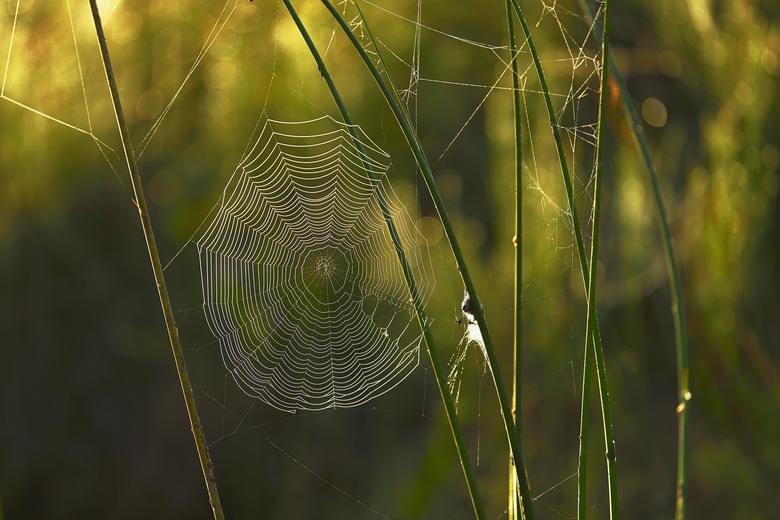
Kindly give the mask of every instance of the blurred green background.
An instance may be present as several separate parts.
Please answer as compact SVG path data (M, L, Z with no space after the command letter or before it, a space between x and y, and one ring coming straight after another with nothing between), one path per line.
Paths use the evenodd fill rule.
M0 499L5 518L209 518L209 510L130 188L87 4L4 0L0 17L0 54L4 67L0 115ZM197 251L192 243L263 116L294 120L337 114L314 64L283 8L264 0L223 4L125 0L102 5L112 57L151 206L170 289L228 518L469 518L470 505L427 359L403 385L360 409L289 415L245 398L228 377L203 317ZM612 5L612 46L640 113L662 181L685 283L691 351L690 518L771 518L780 508L780 320L778 169L780 165L780 7L773 1L631 1ZM506 44L503 2L423 2L419 86L416 92L418 126L480 291L508 378L512 327L513 147L507 52L466 43ZM625 518L669 518L673 515L676 465L676 373L669 291L647 177L614 94L609 111L600 269L600 314L617 442L620 503ZM575 481L584 318L583 292L570 231L560 209L565 203L538 84L525 49L521 54L525 103L524 358L522 415L524 451L539 518L572 518L576 507ZM429 201L391 115L352 50L316 1L297 3L356 121L394 160L389 180L431 241L438 274L430 311L441 348L452 353L464 334L456 319L463 292ZM526 4L568 138L583 222L588 222L593 123L596 111L595 43L575 1ZM490 381L476 353L467 358L459 408L491 518L505 517L507 452ZM400 88L407 88L413 51L414 25L364 3ZM593 408L592 518L606 518L606 486L597 408ZM418 2L398 1L385 6L408 20L416 17Z

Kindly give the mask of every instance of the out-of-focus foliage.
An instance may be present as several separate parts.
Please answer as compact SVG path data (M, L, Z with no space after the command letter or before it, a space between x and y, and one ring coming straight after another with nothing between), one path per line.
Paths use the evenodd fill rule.
M14 38L0 103L0 501L8 518L209 518L209 511L123 161L88 9L83 2L62 3L25 0L19 3L6 0L0 14L0 50L4 71L13 27ZM418 373L391 393L359 410L287 416L245 399L226 375L202 315L197 253L189 241L208 215L246 146L262 111L277 119L301 119L337 113L293 23L271 2L238 3L215 41L186 79L223 8L222 4L124 0L104 10L112 57L141 165L163 256L170 260L184 247L167 272L226 511L230 518L371 518L374 509L392 518L468 518L471 510L425 355ZM767 518L780 508L780 330L778 170L780 166L780 10L769 0L724 2L636 1L614 3L612 44L653 148L676 239L686 291L692 365L690 518ZM676 449L676 372L666 272L647 179L618 103L610 105L600 272L600 313L617 439L620 504L627 518L670 518L674 508ZM583 321L582 286L568 228L551 203L563 204L546 115L528 68L525 154L530 174L525 187L525 360L522 435L532 488L540 517L574 515L576 460ZM418 126L474 274L503 360L511 360L513 154L511 101L507 92L493 91L449 150L436 162L488 91L427 82L418 90ZM356 121L393 156L394 189L416 213L433 244L439 284L429 307L443 348L453 350L463 333L455 318L463 292L430 205L388 111L348 44L314 1L298 5ZM498 518L505 507L506 450L492 390L478 360L469 357L459 408L491 514ZM503 2L422 2L424 24L476 41L505 44ZM485 51L423 31L421 76L490 85L496 78L496 62L484 61ZM562 67L572 52L561 46L554 21L536 1L527 6L556 93L584 80ZM390 15L365 6L375 33L404 60L412 53L413 29ZM587 223L589 149L580 145L572 156L580 174L581 211ZM556 2L561 21L576 38L587 38L576 2ZM601 456L592 462L593 517L606 517ZM584 97L578 114L592 122L596 96ZM144 139L181 86L170 111L148 144ZM387 60L401 86L410 71L401 61ZM416 2L392 2L392 10L414 18ZM601 450L598 423L592 420L595 450ZM35 114L32 108L71 126Z

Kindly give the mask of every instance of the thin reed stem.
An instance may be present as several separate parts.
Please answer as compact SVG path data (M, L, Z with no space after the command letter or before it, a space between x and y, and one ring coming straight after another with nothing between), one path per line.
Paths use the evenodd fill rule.
M613 55L610 51L608 58L612 78L620 93L621 100L632 131L639 147L641 157L647 171L652 189L656 210L656 215L665 253L672 303L671 312L675 330L675 345L677 362L678 400L676 411L678 418L678 451L676 505L676 520L686 519L688 442L687 429L689 406L691 398L689 375L689 351L684 299L680 270L676 255L673 236L671 230L657 172L654 165L639 117L632 103L627 86L617 66ZM592 19L595 17L592 7L586 0L579 0L584 13Z
M595 172L592 217L592 232L589 281L588 286L586 334L585 348L587 360L587 351L592 343L594 350L597 370L605 444L607 448L606 456L607 462L607 477L609 490L610 518L618 518L616 463L616 454L614 450L614 437L608 390L606 369L603 350L600 343L590 341L591 335L598 334L596 319L597 290L600 210L601 202L603 156L609 71L608 61L609 45L609 0L604 0L601 63L601 79L596 151L596 165ZM584 512L584 503L581 510Z
M469 492L476 518L484 520L486 516L475 474L470 461L454 403L437 347L433 339L428 320L411 269L408 264L403 246L392 218L388 204L381 190L377 189L376 194L401 266L424 338L450 427ZM365 150L342 98L319 52L297 13L289 0L282 0L305 41L325 81L363 159L367 156ZM364 160L364 166L369 177L378 185L378 177L368 162Z
M512 411L520 442L522 442L521 427L522 360L522 255L523 251L522 233L523 229L522 218L523 185L522 180L522 129L520 89L518 63L518 53L511 0L506 0L506 11L511 58L510 62L512 71L515 166L515 233L513 241L515 249L514 254L514 327L513 350L513 368ZM510 520L516 520L520 512L520 498L513 463L510 456L509 467L509 501L508 508Z
M558 156L565 188L580 264L582 277L586 291L590 291L591 268L595 268L589 263L586 255L583 235L575 200L572 181L564 151L558 123L552 103L552 99L538 52L534 43L529 27L517 0L510 0L520 22L530 50L545 102ZM606 378L606 369L603 362L603 353L596 309L593 307L589 314L588 320L591 325L586 334L586 345L592 341L596 357L598 379L603 422L605 432L606 452L610 493L610 511L617 511L617 502L615 464L615 450L614 437ZM584 450L581 445L581 460L587 458L587 443ZM581 433L581 441L587 437L587 430ZM588 294L589 309L593 301ZM583 386L583 392L589 391L589 387ZM588 414L585 409L582 414ZM580 477L580 481L586 477Z
M580 415L580 430L579 437L578 458L577 519L584 520L586 517L588 504L587 497L587 475L589 444L589 424L590 402L591 372L592 374L591 358L590 337L586 335L586 344L584 352Z
M358 53L379 87L394 115L408 143L418 165L438 213L463 280L466 291L471 300L475 318L483 337L488 365L490 367L511 452L513 457L521 491L522 503L526 518L533 519L531 494L520 449L519 439L512 415L510 403L482 306L477 294L467 266L427 159L408 113L398 99L397 89L391 89L344 19L335 7L327 0L320 0L342 29ZM374 50L381 59L381 53L366 22L364 17L362 21L372 42Z
M179 379L203 474L206 484L209 499L215 520L223 520L224 516L218 492L212 464L197 410L196 404L185 361L160 258L155 239L135 154L124 115L105 37L96 0L90 0L92 14L108 84L111 94L115 114L130 175L136 203L151 263Z

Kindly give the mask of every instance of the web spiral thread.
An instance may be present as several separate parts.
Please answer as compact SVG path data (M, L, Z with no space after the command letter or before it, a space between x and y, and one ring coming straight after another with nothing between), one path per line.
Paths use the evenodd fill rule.
M364 151L360 152L346 125L327 117L305 122L266 121L257 140L228 183L215 216L198 243L205 314L210 329L217 339L226 368L245 393L283 411L356 407L395 387L418 365L421 336L401 267L377 195L384 195L424 303L434 288L433 270L426 242L386 181L389 157L358 129ZM365 168L371 168L378 180L372 180Z

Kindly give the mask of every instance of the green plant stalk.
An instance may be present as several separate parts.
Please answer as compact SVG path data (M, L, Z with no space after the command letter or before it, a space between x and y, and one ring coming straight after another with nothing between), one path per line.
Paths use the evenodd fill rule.
M688 448L687 425L689 403L691 399L689 380L689 351L684 299L679 264L676 257L674 242L661 190L659 178L653 162L640 120L632 103L627 86L617 66L615 58L610 51L608 57L613 79L618 88L625 112L640 150L641 156L648 174L653 193L656 210L656 215L663 243L671 292L672 306L671 310L675 331L675 343L677 363L678 393L678 404L676 410L678 417L678 452L676 506L676 520L684 520L686 516L687 488L687 470ZM579 0L583 11L593 19L594 15L592 8L585 0Z
M611 419L610 403L608 398L607 377L603 349L595 342L591 342L591 336L598 333L596 327L597 282L600 217L603 155L607 102L609 69L607 56L609 51L609 0L604 0L604 9L601 62L602 67L596 150L596 163L594 183L593 215L589 281L588 286L585 356L587 365L587 353L592 343L593 346L598 374L597 378L602 406L602 421L606 446L607 472L609 490L610 518L618 518L616 464L616 455L614 449L614 437ZM585 518L585 498L584 492L578 495L579 513ZM587 391L583 384L583 403ZM587 408L582 413L587 418Z
M405 252L396 228L387 202L381 190L377 189L376 194L403 272L423 335L449 423L474 510L476 518L484 520L486 516L475 474L470 461L454 403L437 347L433 339L428 320L413 274L406 259ZM306 43L327 85L355 143L364 158L366 153L344 102L319 52L297 13L289 0L282 0ZM371 180L378 184L378 178L372 167L364 160L364 167Z
M514 286L514 320L513 361L514 371L512 395L512 410L515 423L518 432L522 432L520 408L522 387L522 254L522 199L522 126L519 75L517 55L518 51L511 2L506 0L506 10L511 58L513 93L513 99L515 166L515 235L513 240L515 249ZM518 493L518 485L512 461L510 457L509 466L509 501L508 506L509 520L516 520L520 512L520 497ZM519 440L522 444L522 435Z
M359 54L378 85L402 130L418 165L438 213L463 280L466 291L471 300L475 318L482 334L489 365L500 406L501 413L519 482L525 518L531 520L533 515L531 494L520 449L519 438L512 416L510 403L482 306L477 294L462 253L428 162L418 137L411 124L411 119L405 109L397 101L397 89L395 95L382 77L380 72L340 14L328 0L320 0L342 29ZM381 54L364 18L363 23L381 60Z
M536 48L528 25L517 0L511 0L512 4L517 15L528 44L546 104L550 126L552 130L561 169L571 217L581 266L583 282L587 290L589 274L586 252L574 196L573 186L563 146L563 141L560 134L550 92L538 52Z
M224 516L218 492L212 464L197 410L194 396L187 369L169 296L162 266L154 235L137 162L124 115L104 33L96 0L89 0L107 80L112 98L113 106L133 187L136 204L138 208L146 244L149 254L176 367L185 401L189 420L197 448L199 460L206 484L210 503L215 520L223 520Z
M578 487L577 502L578 520L585 520L587 511L587 476L589 436L590 389L591 385L591 358L590 337L586 335L586 342L584 354L582 385L580 416L580 426L578 456Z
M549 89L538 52L536 48L528 25L517 0L511 0L529 46L534 64L540 83L548 113L550 125L554 138L561 168L581 268L581 273L586 290L589 290L590 271L589 264L585 251L584 241L577 211L572 182L563 148L563 144L553 106ZM596 309L592 310L592 326L586 335L586 342L592 339L596 356L602 415L607 443L607 452L608 465L613 464L613 471L608 471L609 486L611 491L616 489L616 474L614 470L615 458L614 438L606 379L606 370L603 364L603 353ZM610 493L611 510L617 510L617 494ZM581 459L587 457L587 448L582 455ZM588 390L583 386L583 392Z
M615 64L614 56L609 55L610 65L613 70L613 78L620 91L624 107L629 119L650 179L666 258L667 270L670 281L672 305L671 310L675 331L675 340L677 363L678 391L678 404L676 411L678 418L678 454L676 504L676 520L686 519L688 442L687 431L687 422L691 395L689 383L689 351L684 299L679 264L676 257L676 251L657 172L653 163L641 123L631 102L626 84Z

